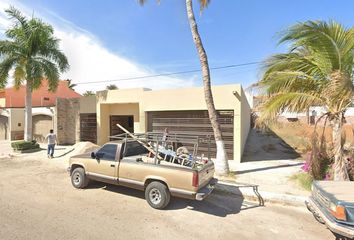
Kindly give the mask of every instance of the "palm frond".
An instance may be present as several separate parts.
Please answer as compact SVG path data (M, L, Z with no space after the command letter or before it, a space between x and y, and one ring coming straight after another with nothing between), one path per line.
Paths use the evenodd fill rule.
M40 62L43 70L43 72L46 77L48 81L49 86L49 90L53 92L57 90L59 79L59 73L58 68L55 63L51 62L52 61L44 60L44 59Z
M26 26L27 22L27 18L17 9L13 6L10 6L9 9L6 9L5 12L9 15L10 19L14 19L18 22L23 26Z
M293 49L306 45L309 48L316 52L320 53L321 56L326 56L327 60L331 60L331 64L333 69L341 69L343 64L343 59L353 47L354 42L353 37L353 33L338 23L332 21L328 22L320 21L309 21L297 24L291 27L284 32L283 33L279 43L288 42L292 42Z
M304 23L299 23L291 27L281 34L280 43L291 42L291 47L287 53L274 55L265 61L264 66L264 73L262 79L256 84L267 91L269 98L262 106L262 118L273 118L279 113L285 110L296 112L303 111L312 105L317 105L326 106L331 114L337 114L344 111L353 99L354 91L353 81L354 53L354 33L353 28L347 29L335 22L308 21Z
M265 101L261 108L262 116L261 114L261 119L274 119L281 113L285 111L296 112L301 112L307 110L311 106L324 104L324 99L315 92L310 93L292 92L283 92L285 93L280 93L276 95L271 96L268 100Z
M15 56L9 56L2 59L2 61L0 63L0 87L3 88L6 86L9 75L9 71L13 68L15 64L18 60L19 59Z
M270 73L260 81L260 86L267 90L267 92L269 95L287 91L292 92L304 92L316 90L320 92L324 84L322 85L318 84L317 80L313 78L313 77L302 72L296 71L277 71Z

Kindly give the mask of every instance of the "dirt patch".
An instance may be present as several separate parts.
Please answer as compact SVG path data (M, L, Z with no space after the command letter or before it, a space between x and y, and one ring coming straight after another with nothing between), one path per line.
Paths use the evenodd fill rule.
M248 136L243 155L242 162L254 161L275 160L296 159L300 157L297 151L285 141L273 132L264 132L260 130L256 129L251 129L251 130Z
M278 137L282 138L285 142L300 153L305 153L311 149L311 139L313 135L314 131L314 125L310 125L302 123L294 123L291 122L287 123L277 123L270 126L270 130L275 133ZM332 128L328 123L326 129L322 126L317 126L316 132L321 137L323 133L326 140L326 144L330 147L332 143ZM354 140L354 126L349 124L343 126L343 134L345 137L347 143L352 143Z

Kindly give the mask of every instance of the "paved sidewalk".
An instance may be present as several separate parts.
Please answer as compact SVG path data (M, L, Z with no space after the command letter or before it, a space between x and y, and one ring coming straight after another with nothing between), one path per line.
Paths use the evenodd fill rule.
M236 163L232 161L229 161L230 171L235 174L235 180L229 179L220 181L217 188L218 190L230 192L235 194L242 195L243 197L255 200L261 200L257 195L257 191L265 202L274 202L295 205L303 205L304 200L309 196L310 192L303 189L295 182L289 179L289 177L296 173L301 171L302 161L300 160L276 160L272 161L266 160L268 161L263 161L240 163Z

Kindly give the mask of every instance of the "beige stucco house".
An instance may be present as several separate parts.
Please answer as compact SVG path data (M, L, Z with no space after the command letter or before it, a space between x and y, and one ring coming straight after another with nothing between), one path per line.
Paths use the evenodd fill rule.
M209 120L202 86L191 88L160 90L152 90L140 88L134 89L111 90L98 92L96 97L97 139L97 144L103 144L110 140L109 136L118 134L123 132L115 124L119 123L132 132L163 131L166 127L170 132L177 133L187 133L202 136L209 135L213 136L213 132ZM223 136L229 159L233 159L240 163L250 126L250 108L244 92L240 84L229 85L213 86L212 90L216 108L218 110ZM215 155L215 143L212 144L211 152ZM208 148L202 145L198 148L202 151ZM91 111L87 108L87 112Z

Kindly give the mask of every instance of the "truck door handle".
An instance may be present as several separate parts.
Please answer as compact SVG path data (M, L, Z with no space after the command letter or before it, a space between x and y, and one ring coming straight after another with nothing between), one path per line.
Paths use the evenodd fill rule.
M115 164L111 164L110 167L115 167Z

